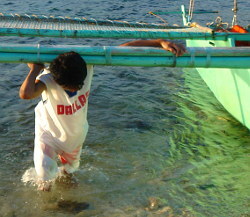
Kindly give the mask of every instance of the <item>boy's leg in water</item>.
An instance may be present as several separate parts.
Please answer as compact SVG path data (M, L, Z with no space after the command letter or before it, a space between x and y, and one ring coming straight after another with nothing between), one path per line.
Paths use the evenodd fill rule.
M35 168L39 181L38 186L38 190L49 191L51 187L51 181L55 179L58 173L58 166L56 160L56 153L53 149L53 148L47 145L38 143L36 145L35 143L34 156L34 160Z
M62 172L64 176L69 184L76 184L77 182L77 180L73 177L73 173L79 168L79 165L80 157L82 149L82 145L80 145L74 150L70 153L63 152L58 155L60 160L63 165Z

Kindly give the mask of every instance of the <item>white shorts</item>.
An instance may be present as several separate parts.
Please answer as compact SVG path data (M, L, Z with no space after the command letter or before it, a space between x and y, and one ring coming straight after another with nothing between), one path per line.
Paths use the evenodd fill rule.
M54 180L57 176L59 171L58 170L57 159L59 156L59 159L63 165L63 169L68 173L72 173L78 169L82 147L82 145L79 146L74 150L70 153L66 153L62 151L56 149L48 145L36 142L35 144L34 153L34 159L35 169L39 179L43 181Z

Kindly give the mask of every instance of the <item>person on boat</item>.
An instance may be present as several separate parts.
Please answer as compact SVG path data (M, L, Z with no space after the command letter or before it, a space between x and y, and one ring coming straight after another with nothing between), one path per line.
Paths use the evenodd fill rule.
M79 166L80 156L83 144L87 135L88 129L87 113L91 82L93 74L93 65L87 65L80 55L74 52L62 53L52 61L48 68L45 68L44 64L27 63L30 70L27 76L21 85L19 93L21 99L33 99L42 96L42 100L38 104L35 109L35 120L34 163L36 172L40 183L38 186L38 190L48 191L51 187L52 181L57 177L58 173L57 156L63 165L61 170L62 174L69 177ZM159 40L139 40L126 43L120 46L148 46L161 47L173 53L177 56L181 55L185 52L185 48L181 45L176 44L165 40L157 39Z
M173 43L173 42L161 39L157 39L155 40L137 40L128 42L120 45L121 46L134 46L153 47L159 47L171 52L177 56L182 56L186 51L185 47L181 44Z

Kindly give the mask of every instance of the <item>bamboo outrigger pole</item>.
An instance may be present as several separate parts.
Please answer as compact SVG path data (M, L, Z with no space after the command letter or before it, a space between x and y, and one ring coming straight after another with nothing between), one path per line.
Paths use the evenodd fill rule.
M180 57L176 57L171 53L159 48L137 47L121 47L105 46L101 47L81 46L71 46L59 45L55 46L27 45L6 45L0 44L0 62L17 63L24 62L22 63L31 62L51 62L58 54L71 51L78 52L85 60L88 64L99 65L126 66L139 66L162 67L190 67L213 68L250 68L250 47L236 47L232 48L227 47L221 48L187 48L187 53Z
M159 38L166 39L180 39L184 40L189 39L204 40L202 39L211 40L227 40L228 38L232 38L236 40L246 41L249 40L250 33L243 34L228 32L215 32L211 29L208 28L204 29L193 27L179 27L156 24L140 23L133 23L122 21L101 21L93 19L79 18L48 17L44 16L28 15L21 15L15 14L7 15L0 13L0 36L38 37L50 37L73 38L116 38L139 39L155 39Z

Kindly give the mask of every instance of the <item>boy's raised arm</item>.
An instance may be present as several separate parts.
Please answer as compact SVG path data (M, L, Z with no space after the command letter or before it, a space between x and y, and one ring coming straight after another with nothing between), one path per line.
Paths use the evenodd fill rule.
M42 92L46 89L46 85L43 82L36 80L36 78L40 72L44 69L44 65L42 64L28 63L28 67L30 68L30 71L26 78L22 84L19 91L19 95L21 99L32 99L37 97L41 95Z
M137 40L128 42L120 45L121 46L136 46L153 47L160 47L166 50L171 52L177 56L179 56L183 55L186 51L185 47L183 45L174 43L166 40L160 39L156 39L154 40Z

